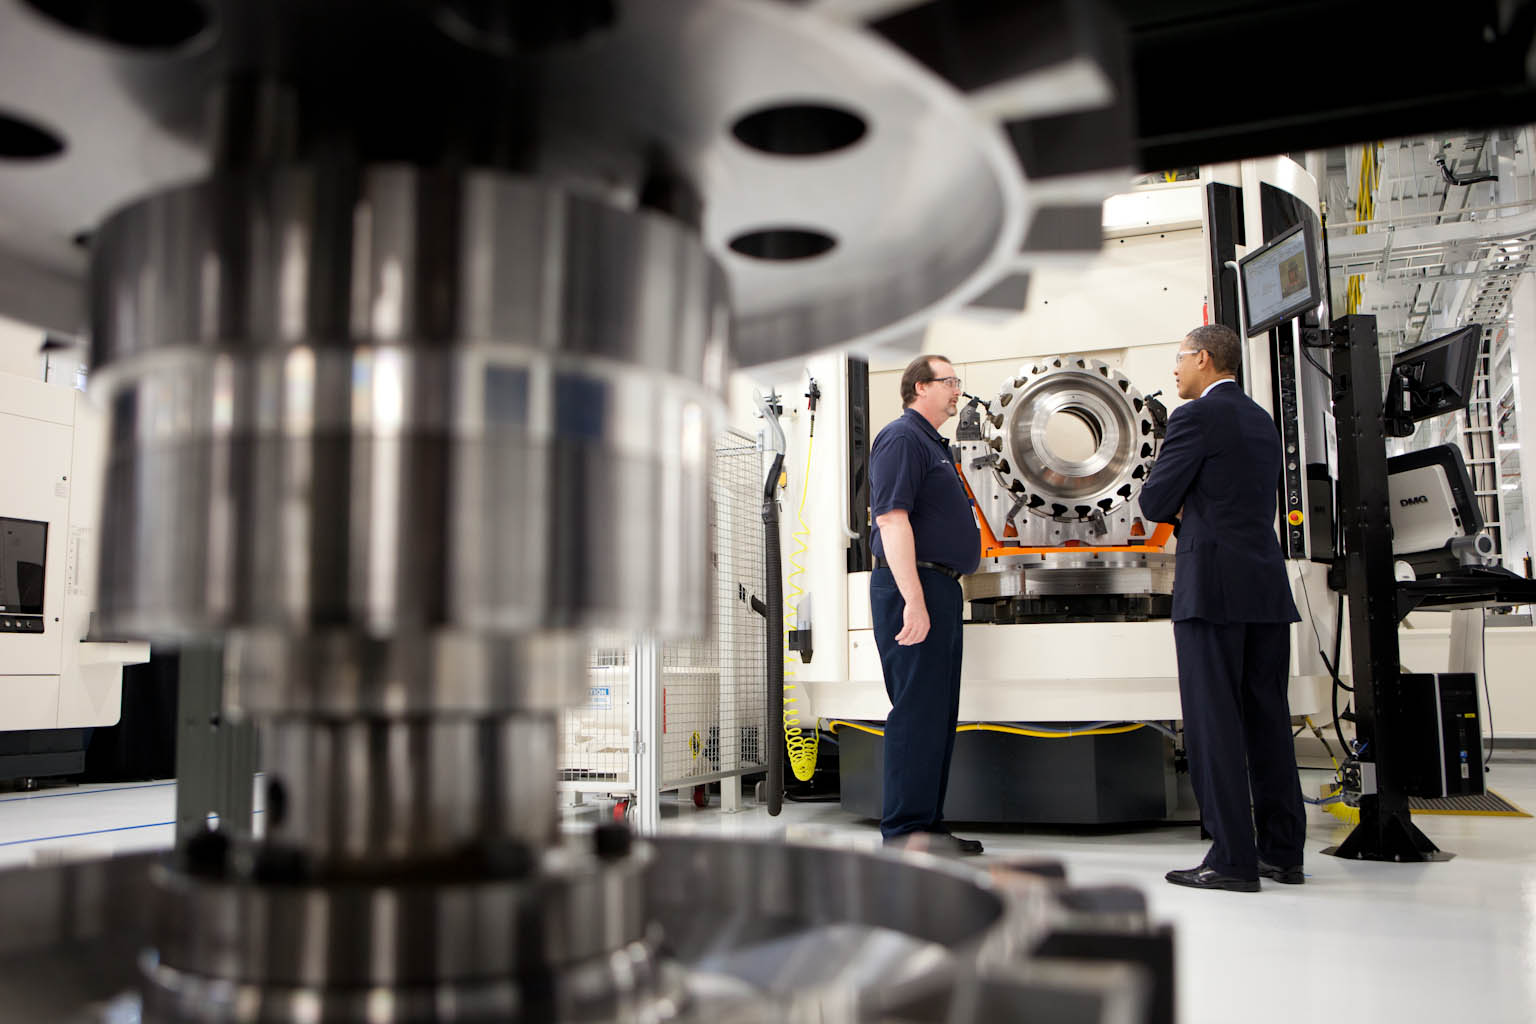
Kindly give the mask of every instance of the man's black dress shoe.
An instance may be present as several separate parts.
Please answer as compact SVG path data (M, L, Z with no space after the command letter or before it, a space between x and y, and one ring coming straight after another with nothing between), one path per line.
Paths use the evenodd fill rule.
M948 833L949 838L955 842L960 853L964 855L981 855L984 851L984 846L980 841L958 837Z
M1261 877L1270 879L1283 884L1294 885L1304 884L1305 880L1302 866L1284 867L1278 867L1260 859L1258 863L1258 870Z
M983 845L979 841L960 838L946 832L920 831L889 837L884 840L884 845L943 855L978 855L983 853Z
M957 837L945 827L932 830L936 834L946 836L957 844L958 852L964 855L978 855L984 852L983 844L979 841Z
M960 852L970 857L983 851L982 840L964 840L949 830L949 823L933 827L928 831L937 832L941 835L946 835L960 845Z
M1236 892L1260 892L1260 884L1258 879L1248 880L1222 874L1205 865L1189 869L1169 871L1165 876L1166 880L1174 884L1188 887L1204 889L1217 889Z

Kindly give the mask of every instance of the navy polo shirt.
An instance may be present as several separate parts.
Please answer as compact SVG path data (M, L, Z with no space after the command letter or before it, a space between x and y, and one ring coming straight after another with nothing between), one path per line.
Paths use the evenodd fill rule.
M950 455L948 442L917 412L910 408L880 431L873 444L868 462L872 512L874 518L896 509L906 510L913 530L917 560L943 565L967 575L977 568L980 558L980 535L971 504ZM884 558L883 542L877 524L873 530L872 552L878 557Z

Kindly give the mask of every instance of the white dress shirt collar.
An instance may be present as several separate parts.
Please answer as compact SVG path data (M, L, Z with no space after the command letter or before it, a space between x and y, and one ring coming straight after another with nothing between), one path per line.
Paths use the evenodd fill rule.
M1208 385L1202 392L1200 396L1202 398L1209 394L1215 388L1223 384L1228 383L1237 384L1234 378L1222 378Z

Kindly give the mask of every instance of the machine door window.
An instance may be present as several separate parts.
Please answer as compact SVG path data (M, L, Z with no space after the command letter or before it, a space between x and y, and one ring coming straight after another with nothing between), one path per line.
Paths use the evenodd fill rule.
M43 606L48 524L44 522L5 517L0 517L0 632L27 632L40 631Z

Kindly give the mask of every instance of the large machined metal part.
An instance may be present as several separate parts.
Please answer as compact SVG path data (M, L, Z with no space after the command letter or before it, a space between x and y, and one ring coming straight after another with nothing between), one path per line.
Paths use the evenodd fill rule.
M679 1024L764 1024L868 1021L967 1024L1020 1020L1083 1024L1125 1024L1173 1017L1171 978L1158 970L1171 957L1172 930L1149 921L1143 894L1120 886L1074 887L1052 861L994 865L989 875L917 855L901 858L822 847L668 834L630 848L595 851L616 872L607 879L567 871L556 886L533 881L495 893L473 885L400 893L379 885L287 887L276 901L242 906L239 892L197 875L171 874L159 855L137 855L0 872L0 897L11 925L0 938L0 1003L7 1019L73 1024L115 1024L136 1018L141 971L161 982L147 1020L167 1001L198 1009L216 995L141 948L175 949L187 960L217 963L241 956L240 932L258 930L278 954L226 966L239 1010L223 1020L510 1020L675 1021ZM533 1004L526 989L494 980L497 964L594 953L606 943L614 949L555 975ZM168 914L146 879L198 890L199 915ZM399 981L409 977L437 979L399 1001ZM372 983L339 990L332 981L343 973ZM366 945L339 941L349 930L372 936ZM251 984L254 974L277 969L282 977Z
M986 605L1003 621L1122 614L1095 598L1137 598L1143 614L1158 614L1172 591L1173 559L1157 551L1088 552L1073 548L1133 547L1148 542L1157 526L1141 516L1136 497L1156 455L1154 423L1146 400L1125 374L1099 360L1065 354L1026 365L1010 380L960 443L960 467L994 536L1011 546L1050 550L988 558L966 584L966 599Z
M582 0L552 5L476 0L158 0L149 4L0 0L0 282L0 308L67 331L89 321L93 389L110 419L97 632L173 644L218 642L224 651L224 716L256 725L265 739L266 831L256 842L210 830L145 871L102 865L150 909L139 986L148 1022L227 1022L782 1019L770 987L731 988L718 1014L685 968L764 936L763 920L907 929L954 970L974 968L1001 911L980 882L881 860L673 841L634 845L622 828L562 839L555 806L555 717L583 685L592 629L697 633L709 615L708 470L729 368L791 359L832 344L896 337L983 289L1018 253L1034 205L1009 140L1030 119L1125 102L1109 85L1086 99L1051 86L1058 62L1082 83L1090 28L1074 3L1065 41L1047 19L968 86L945 80L921 51L942 3L872 32L855 16L745 0ZM731 892L754 894L720 935L683 953L687 919L654 898L677 861L719 907ZM801 1019L879 1019L862 970L849 966ZM977 911L946 932L914 909L894 920L879 905L895 891ZM881 950L884 932L849 936L850 965ZM89 314L75 298L89 248ZM827 933L799 950L826 966ZM820 915L804 904L803 887L839 910ZM924 978L921 955L902 974Z
M1024 547L1052 547L1077 542L1101 546L1123 545L1151 533L1152 525L1141 519L1135 498L1156 453L1153 422L1142 395L1124 374L1100 360L1068 355L1030 363L1005 385L982 418L982 438L962 442L963 471L994 534ZM1139 519L1142 533L1132 532Z

